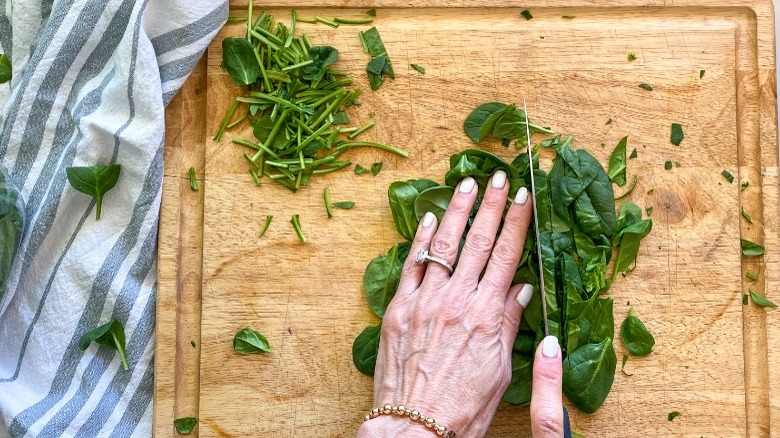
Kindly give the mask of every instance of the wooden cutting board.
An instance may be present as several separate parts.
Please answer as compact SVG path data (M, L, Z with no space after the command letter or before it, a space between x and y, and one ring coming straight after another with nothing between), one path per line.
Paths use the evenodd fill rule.
M636 147L638 158L629 160L628 173L641 179L629 199L641 207L653 207L654 228L640 250L636 270L611 288L617 326L632 305L657 339L653 355L627 361L628 376L619 372L605 405L590 417L571 409L574 428L588 436L650 436L765 437L780 429L780 373L780 331L780 311L742 305L742 296L751 287L780 303L778 163L773 9L770 1L699 0L683 1L570 1L564 9L544 0L511 1L385 0L349 2L316 0L303 6L292 0L280 0L265 10L287 23L292 6L302 16L357 17L377 7L377 25L398 73L374 93L368 89L357 31L371 26L342 26L338 29L298 23L316 45L330 44L340 50L339 68L347 69L364 91L361 106L348 111L354 125L363 125L374 111L376 127L364 137L408 149L408 160L371 150L351 151L349 159L364 166L383 160L385 168L375 177L344 171L318 178L296 195L268 181L256 188L247 171L241 148L230 143L231 138L252 139L249 129L230 129L220 143L211 139L238 89L220 67L222 38L242 34L242 24L227 25L215 39L203 60L169 107L163 200L160 228L154 426L157 436L174 436L173 418L196 415L202 436L353 436L371 402L372 379L356 372L351 359L351 342L366 325L378 323L366 304L361 284L366 263L401 239L394 229L385 193L390 182L419 176L442 180L451 154L474 145L462 132L463 119L476 104L490 100L510 102L526 98L532 119L576 138L575 147L585 147L604 163L619 138L629 134L629 152ZM529 436L528 407L500 406L488 436ZM247 325L265 333L275 350L269 355L241 356L232 352L232 336ZM336 200L355 200L356 207L327 219L321 198L325 186ZM739 236L767 245L765 257L751 260L740 256ZM299 244L288 221L297 212L310 243ZM519 151L490 141L479 146L511 160ZM678 148L668 141L672 122L681 123L686 137ZM201 190L193 193L185 176L191 165L198 171ZM231 2L231 15L246 15L246 0ZM267 214L275 218L262 240L256 236ZM758 283L745 280L747 270L761 274ZM411 62L426 67L425 76L408 67ZM725 168L736 177L731 185L720 173ZM529 22L519 15L526 7L534 14ZM672 422L666 420L671 410L684 413ZM751 225L740 217L742 208L754 219ZM679 162L679 166L665 171L665 161ZM616 341L619 361L626 350ZM640 83L652 84L653 92L639 88Z

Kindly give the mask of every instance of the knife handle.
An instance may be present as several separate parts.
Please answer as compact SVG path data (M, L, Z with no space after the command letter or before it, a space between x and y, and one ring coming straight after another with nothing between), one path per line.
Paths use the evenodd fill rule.
M569 415L567 410L564 405L563 410L563 433L564 438L571 438L572 436Z

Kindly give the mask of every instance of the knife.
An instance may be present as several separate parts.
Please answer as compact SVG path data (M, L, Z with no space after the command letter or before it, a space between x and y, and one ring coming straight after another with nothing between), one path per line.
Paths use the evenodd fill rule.
M527 151L529 159L530 178L531 186L531 195L533 210L534 227L536 240L537 255L539 263L539 285L541 297L541 303L544 326L544 331L545 337L549 335L548 315L546 302L544 276L538 218L537 209L537 201L534 174L533 158L530 137L530 131L527 107L525 99L523 99L523 107L526 129ZM571 430L569 417L567 409L563 406L563 414L564 438L571 438Z

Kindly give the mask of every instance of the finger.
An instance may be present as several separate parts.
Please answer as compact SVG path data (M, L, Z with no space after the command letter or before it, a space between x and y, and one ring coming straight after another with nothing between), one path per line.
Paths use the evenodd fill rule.
M530 301L533 294L533 286L529 284L518 284L511 287L506 296L504 308L504 319L502 327L501 340L504 351L511 351L516 337L522 313Z
M416 256L422 249L429 250L431 241L436 232L437 226L437 218L433 213L428 212L421 218L413 241L410 248L409 254L403 265L402 272L397 291L396 296L401 296L408 295L414 292L421 284L425 273L425 266L416 263Z
M476 281L484 269L493 248L506 205L509 188L506 171L498 170L491 178L480 205L479 210L467 236L465 244L458 261L458 267L454 274L459 280Z
M485 273L480 283L480 289L489 291L497 295L495 299L501 299L497 296L503 297L510 285L522 253L531 218L532 204L529 200L529 191L524 187L520 187L506 215L501 233L490 256Z
M468 176L459 183L449 204L431 244L430 255L441 258L451 265L454 265L457 257L460 240L466 226L471 210L476 198L476 181ZM449 269L437 263L428 261L427 268L424 282L431 281L440 283L449 278Z
M531 407L531 425L533 438L558 438L563 436L562 382L562 356L557 338L553 336L546 336L537 349L534 362Z

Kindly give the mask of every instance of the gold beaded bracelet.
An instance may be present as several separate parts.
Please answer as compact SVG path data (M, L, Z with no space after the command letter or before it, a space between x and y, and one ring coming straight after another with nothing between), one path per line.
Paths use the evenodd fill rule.
M417 409L408 409L402 405L396 406L386 403L380 408L373 408L368 415L364 416L364 422L368 421L381 415L391 415L391 414L408 417L413 421L418 422L435 431L437 435L447 438L456 438L456 433L442 425L437 423L433 418L424 416Z

